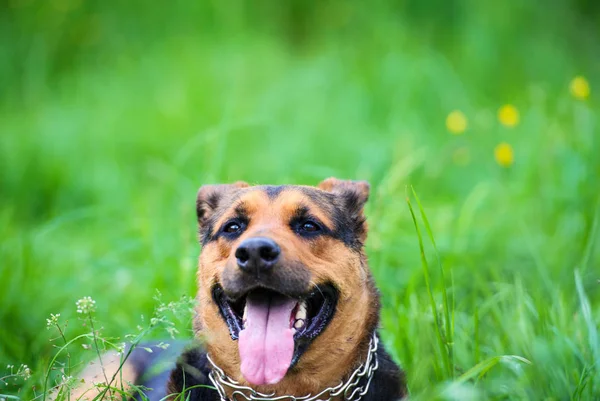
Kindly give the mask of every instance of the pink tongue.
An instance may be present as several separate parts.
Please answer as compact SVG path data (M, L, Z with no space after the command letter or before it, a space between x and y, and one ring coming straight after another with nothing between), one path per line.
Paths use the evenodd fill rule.
M285 375L291 363L294 350L293 332L290 326L290 316L298 301L282 297L269 297L264 294L259 294L250 293L246 299L247 310L245 327L239 334L239 350L241 361L241 371L245 379L252 384L256 385L273 384L278 383Z

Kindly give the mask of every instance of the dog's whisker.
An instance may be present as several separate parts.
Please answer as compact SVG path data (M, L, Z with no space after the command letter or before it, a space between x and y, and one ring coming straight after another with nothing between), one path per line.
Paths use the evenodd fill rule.
M311 282L315 288L319 291L322 296L325 297L325 295L318 284L312 281Z

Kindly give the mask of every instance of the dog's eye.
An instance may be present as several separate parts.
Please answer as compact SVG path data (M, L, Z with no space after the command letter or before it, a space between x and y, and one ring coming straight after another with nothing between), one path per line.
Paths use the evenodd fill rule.
M224 226L223 231L227 233L236 233L242 230L241 224L240 224L236 222L230 222Z
M314 218L300 217L293 220L290 224L291 229L297 234L302 237L307 238L312 238L317 237L328 231L326 230L328 229L315 219Z
M314 222L309 220L310 221L305 221L301 226L302 231L310 233L314 233L320 231L321 228L320 227L317 223Z

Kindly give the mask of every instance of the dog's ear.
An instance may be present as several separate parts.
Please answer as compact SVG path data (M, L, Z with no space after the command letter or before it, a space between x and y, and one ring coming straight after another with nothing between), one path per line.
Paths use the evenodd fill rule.
M342 180L331 177L321 182L318 186L318 188L335 194L341 197L344 204L348 209L350 211L360 213L362 210L369 197L370 187L369 183L365 181L360 181Z
M344 208L345 214L349 217L353 230L362 244L366 239L367 227L363 210L365 204L369 198L370 186L368 182L364 181L341 180L331 177L321 182L318 186L319 189L335 194L338 198L342 207Z
M235 190L248 187L250 185L242 181L230 184L203 185L198 191L196 203L196 208L198 223L202 226L219 205L223 198L235 191Z

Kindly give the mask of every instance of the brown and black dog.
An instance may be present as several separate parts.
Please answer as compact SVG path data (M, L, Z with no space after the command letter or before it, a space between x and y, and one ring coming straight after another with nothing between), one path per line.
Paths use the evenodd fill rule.
M150 399L159 399L167 394L185 394L183 400L208 401L258 399L262 393L281 400L293 400L324 392L319 399L377 401L399 400L407 395L404 374L388 355L377 338L380 307L379 294L368 266L364 248L367 230L363 207L369 196L369 185L365 182L329 178L317 186L250 186L245 183L203 186L197 196L197 212L202 250L199 259L197 309L194 326L197 337L202 339L203 346L183 351L168 379L165 373L148 382L143 379L141 384L156 389L148 394ZM157 356L134 352L128 365L133 374L124 380L138 381ZM349 382L344 395L326 390ZM242 387L238 394L234 394L236 385Z

